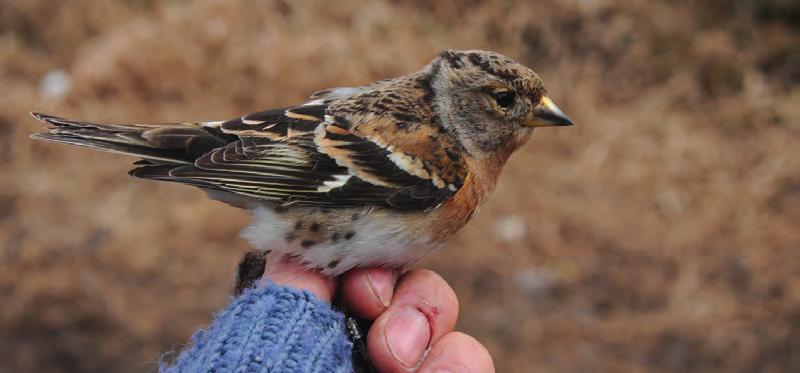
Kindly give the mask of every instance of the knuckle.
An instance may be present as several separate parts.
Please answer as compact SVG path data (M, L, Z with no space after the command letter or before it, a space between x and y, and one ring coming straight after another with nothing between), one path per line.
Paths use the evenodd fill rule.
M459 344L468 352L468 356L473 356L475 367L479 367L479 372L495 372L494 368L493 361L489 352L480 342L473 337L467 334L459 332L453 332L453 337L460 340Z

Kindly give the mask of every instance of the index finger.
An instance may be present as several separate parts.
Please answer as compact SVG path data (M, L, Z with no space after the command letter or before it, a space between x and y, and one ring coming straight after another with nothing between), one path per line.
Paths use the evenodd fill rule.
M361 318L369 320L374 320L387 309L393 297L396 278L394 271L390 269L382 268L368 268L366 269L355 269L348 272L341 278L341 283L339 293L340 299L345 307Z
M318 298L325 301L330 302L333 296L336 284L335 279L323 275L317 270L309 269L297 261L292 259L287 256L274 253L267 256L266 270L260 282L262 286L267 281L271 281L278 285L309 291Z

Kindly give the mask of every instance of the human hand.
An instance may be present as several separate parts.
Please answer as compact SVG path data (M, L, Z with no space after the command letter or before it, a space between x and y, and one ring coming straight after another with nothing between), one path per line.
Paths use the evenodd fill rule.
M271 281L277 284L311 291L318 298L329 302L335 297L354 314L365 319L374 320L367 337L368 352L376 369L381 372L408 372L419 366L418 372L494 372L492 360L485 347L469 335L453 331L458 315L458 301L452 288L435 272L422 269L412 270L398 277L392 270L377 268L351 270L338 278L330 278L313 271L304 269L299 263L270 254L267 258L268 265L261 282Z

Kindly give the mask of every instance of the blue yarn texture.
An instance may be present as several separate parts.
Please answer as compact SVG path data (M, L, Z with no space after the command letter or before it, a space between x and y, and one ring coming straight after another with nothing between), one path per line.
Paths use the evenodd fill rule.
M198 331L193 337L191 346L181 352L174 364L160 366L161 372L322 372L351 372L351 345L344 331L343 315L334 311L328 303L321 301L308 292L270 284L265 287L251 288L235 299L223 310L217 314L208 329Z

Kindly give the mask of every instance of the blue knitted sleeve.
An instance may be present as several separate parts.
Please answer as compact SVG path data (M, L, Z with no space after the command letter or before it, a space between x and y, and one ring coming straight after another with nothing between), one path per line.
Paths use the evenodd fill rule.
M265 287L248 289L216 316L207 330L200 330L193 337L192 345L182 352L173 365L162 365L159 370L166 372L351 372L351 345L344 332L343 315L332 310L330 304L318 300L311 293L271 284Z

